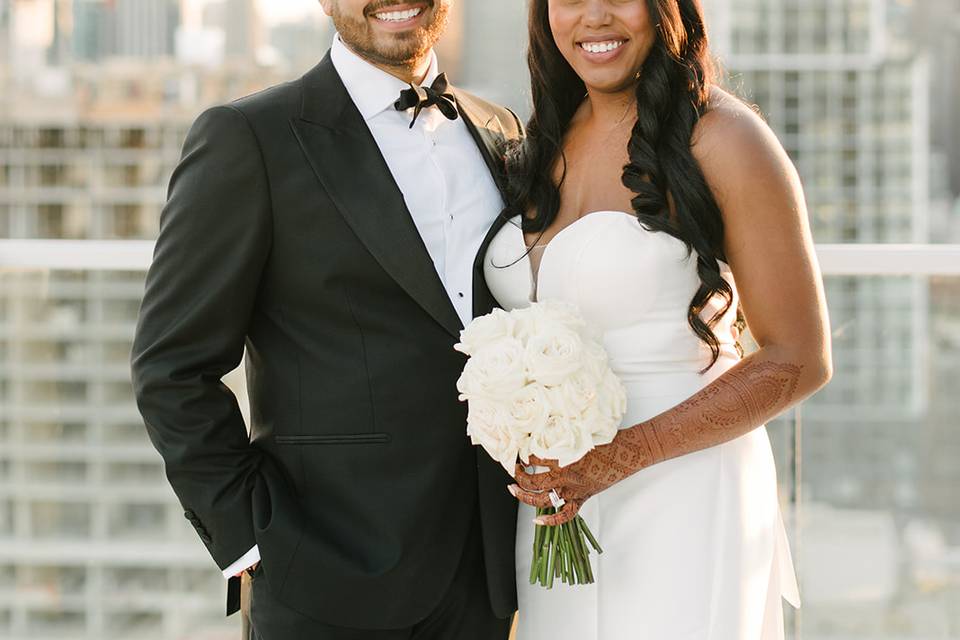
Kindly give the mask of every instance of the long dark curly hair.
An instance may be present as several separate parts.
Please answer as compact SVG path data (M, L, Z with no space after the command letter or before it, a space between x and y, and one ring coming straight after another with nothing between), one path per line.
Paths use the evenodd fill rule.
M697 268L701 285L688 306L688 323L699 338L709 346L713 357L702 373L712 367L719 357L720 343L711 328L730 308L734 300L731 286L721 275L717 259L726 260L723 247L724 231L720 210L691 151L691 139L694 127L707 110L710 88L716 81L717 71L710 54L700 0L646 0L651 21L656 25L656 40L640 70L636 91L637 117L628 145L629 163L623 167L622 183L635 194L631 202L639 221L647 230L668 233L686 244L688 257L695 248L698 255ZM532 84L533 113L527 124L527 138L508 152L507 169L509 192L505 216L533 213L522 217L524 232L543 232L555 219L560 208L561 190L566 173L563 140L572 118L586 97L586 86L558 49L549 24L548 0L530 0L528 62ZM725 303L706 323L699 315L715 294L721 296ZM559 160L562 171L559 185L553 180L554 168ZM743 317L738 308L738 327L743 329ZM739 340L736 348L743 353Z

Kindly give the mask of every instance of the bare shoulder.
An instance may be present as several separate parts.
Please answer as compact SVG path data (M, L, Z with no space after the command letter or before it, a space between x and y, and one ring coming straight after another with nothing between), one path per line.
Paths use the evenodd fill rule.
M738 98L716 86L711 89L709 108L694 127L691 150L711 187L719 198L749 183L752 189L769 187L775 189L795 180L795 170L791 161L774 133L756 110Z
M735 166L741 160L757 160L757 153L764 157L781 148L779 141L759 113L738 98L718 87L712 87L708 110L694 127L691 150L706 171L730 169L731 160Z

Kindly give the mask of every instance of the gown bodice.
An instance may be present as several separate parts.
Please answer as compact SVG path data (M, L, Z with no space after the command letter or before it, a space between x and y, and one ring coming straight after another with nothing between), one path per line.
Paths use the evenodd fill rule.
M693 374L706 367L712 356L709 347L694 333L686 320L690 303L701 283L697 270L697 253L676 237L644 228L633 214L620 211L598 211L587 214L561 230L543 247L538 274L534 275L520 225L520 215L514 217L495 234L484 257L484 275L490 291L503 308L509 310L545 300L560 300L576 304L588 323L601 331L613 370L627 382L642 376L648 393L665 383L670 374ZM718 260L721 274L733 288L733 304L711 328L720 342L720 360L714 368L718 373L738 361L736 319L737 293L730 266ZM724 300L717 294L699 314L706 321L722 308Z

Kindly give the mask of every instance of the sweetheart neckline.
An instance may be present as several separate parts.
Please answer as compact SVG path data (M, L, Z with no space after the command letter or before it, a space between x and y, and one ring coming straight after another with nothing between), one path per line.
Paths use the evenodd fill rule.
M636 215L628 212L617 210L596 210L584 214L571 223L561 229L545 244L535 273L529 255L530 247L527 247L523 234L522 225L518 227L520 234L521 243L525 250L522 259L526 261L528 276L531 280L531 286L532 298L528 295L531 303L539 302L539 290L540 274L550 246L562 235L567 231L587 219L600 214L615 214L628 216L636 220ZM516 214L513 219L520 218L522 214Z

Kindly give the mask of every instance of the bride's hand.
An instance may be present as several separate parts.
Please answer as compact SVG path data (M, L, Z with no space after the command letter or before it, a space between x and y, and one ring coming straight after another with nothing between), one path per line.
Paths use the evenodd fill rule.
M620 479L619 474L606 472L608 465L597 452L603 447L599 447L590 452L580 460L565 467L559 467L557 460L544 460L532 455L529 459L531 465L547 467L549 471L533 474L528 473L522 464L517 463L515 477L517 484L508 487L512 495L522 502L535 507L545 508L553 506L548 493L553 489L566 502L556 514L537 517L534 523L550 526L556 526L572 520L578 513L585 501Z

